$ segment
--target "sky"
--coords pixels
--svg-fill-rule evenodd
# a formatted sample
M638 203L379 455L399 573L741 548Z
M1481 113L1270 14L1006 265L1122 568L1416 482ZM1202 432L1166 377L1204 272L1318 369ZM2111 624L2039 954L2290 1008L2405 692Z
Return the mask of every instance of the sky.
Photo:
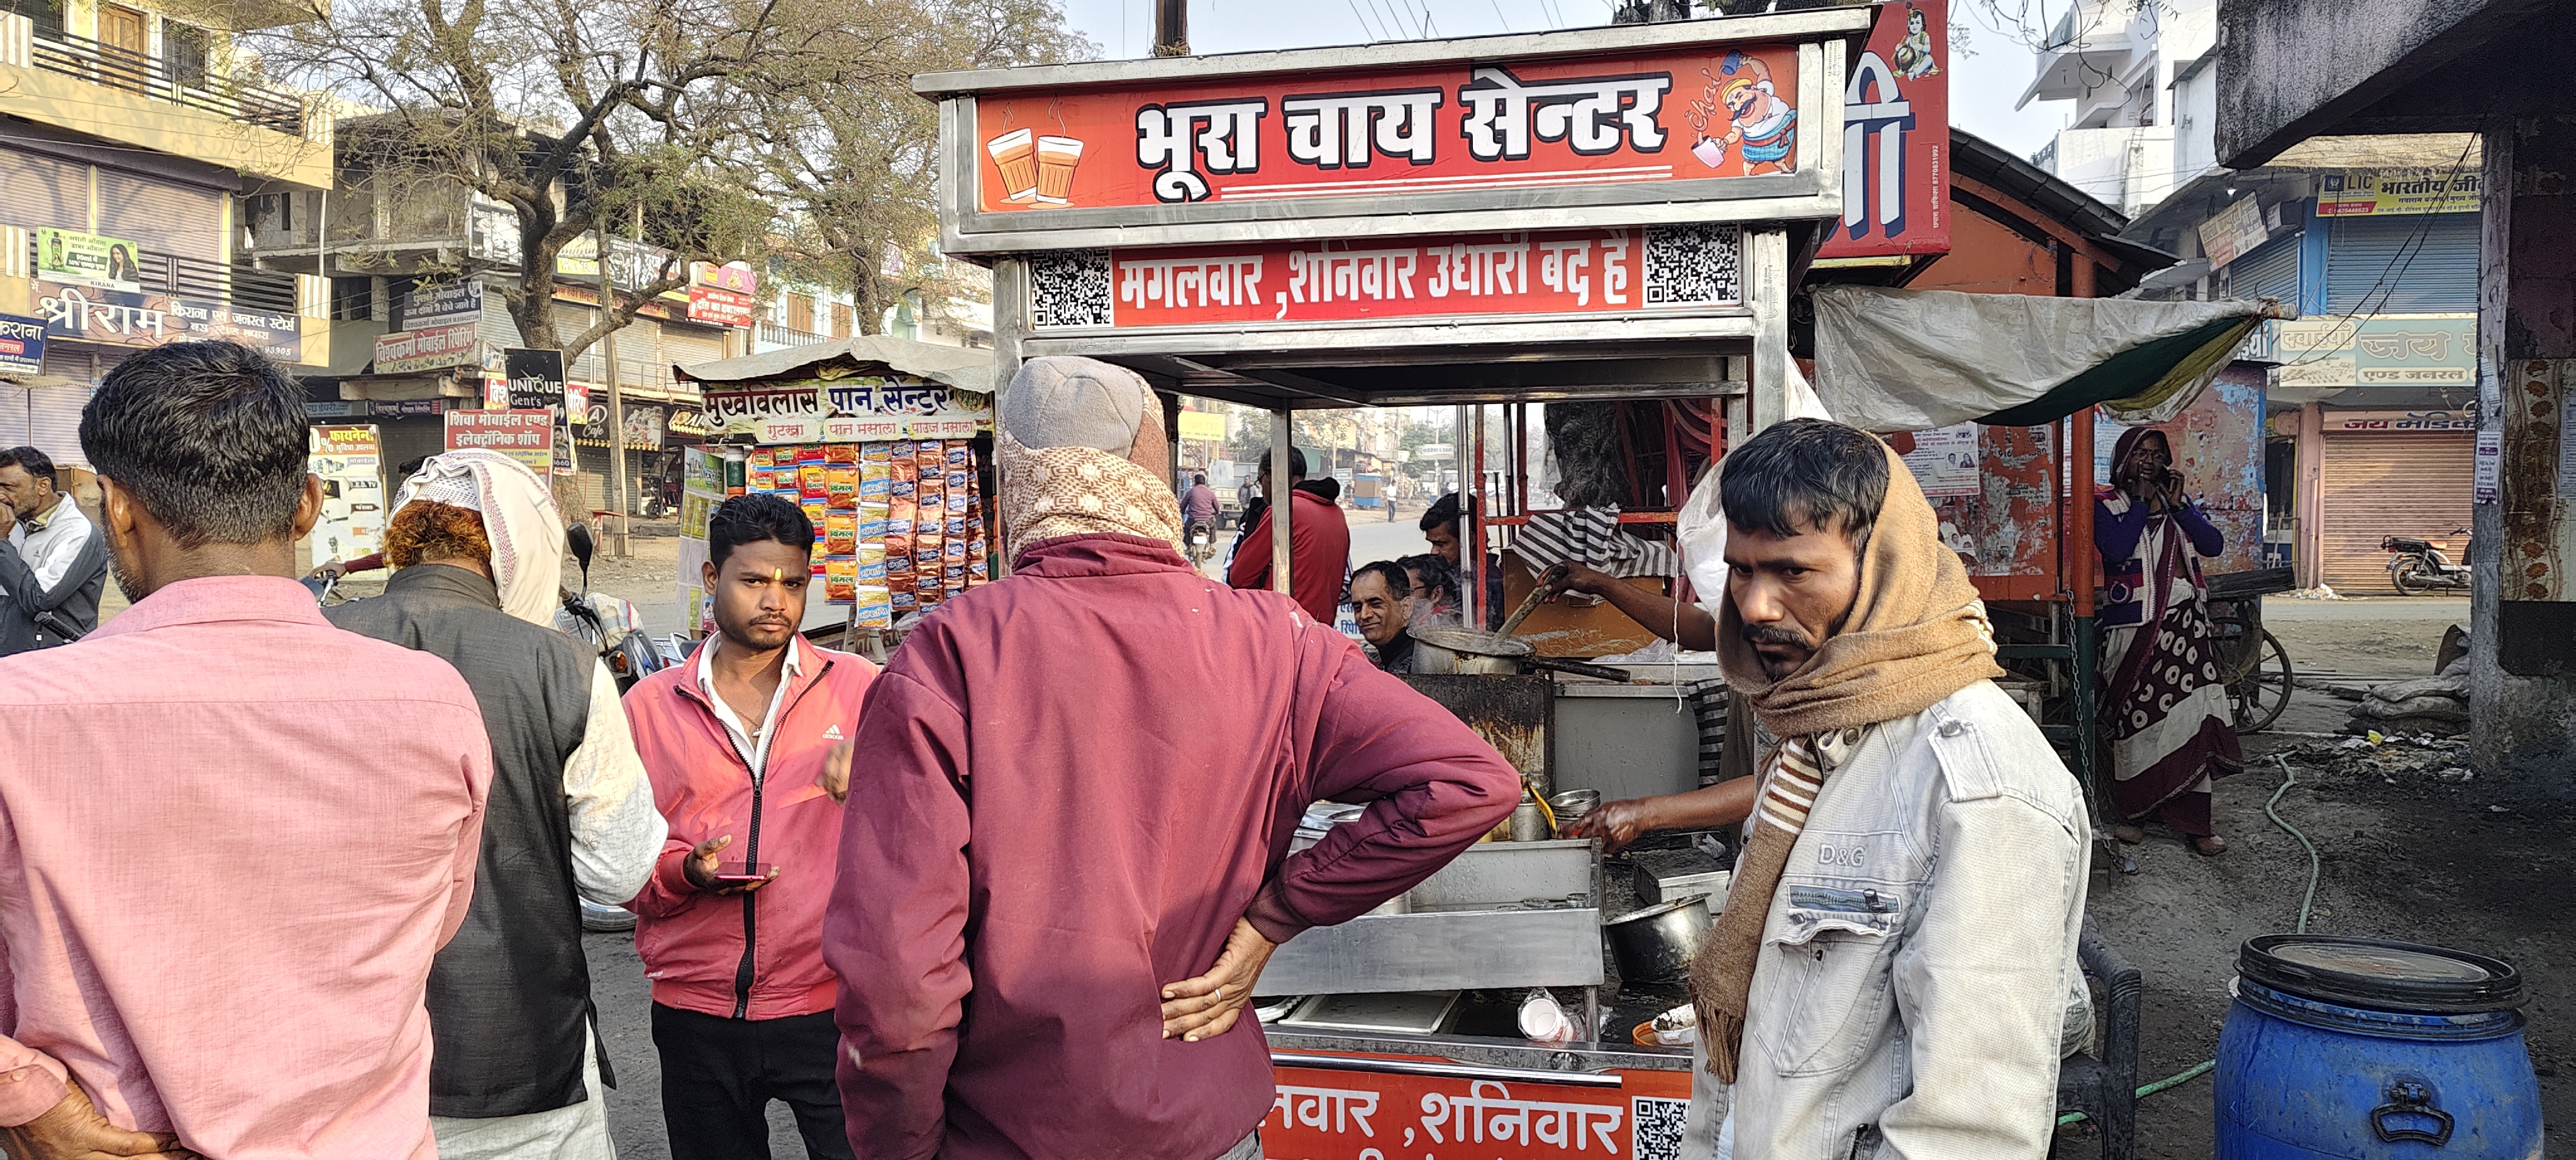
M1434 37L1485 35L1602 25L1610 21L1608 0L1190 0L1190 42L1194 53L1211 54ZM1962 14L1970 57L1952 56L1952 123L2023 157L2045 145L2062 124L2071 103L2036 102L2018 111L2012 108L2033 77L2035 63L2018 30L1996 30L1988 4L1954 2L1954 13ZM1101 46L1103 59L1143 57L1151 52L1153 0L1063 0L1068 24Z

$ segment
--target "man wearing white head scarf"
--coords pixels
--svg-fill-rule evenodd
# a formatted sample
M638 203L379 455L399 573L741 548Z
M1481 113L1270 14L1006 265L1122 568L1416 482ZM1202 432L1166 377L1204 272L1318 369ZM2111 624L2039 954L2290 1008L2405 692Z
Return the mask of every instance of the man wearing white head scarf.
M564 547L562 523L544 484L530 469L498 453L467 449L431 458L401 487L387 535L386 562L396 569L383 595L324 610L338 627L442 657L466 678L483 716L495 760L476 885L465 924L434 960L426 991L434 1043L430 1110L442 1160L614 1160L599 1086L615 1082L596 1054L577 898L613 907L635 896L650 875L666 835L611 675L587 646L552 627Z
M1286 594L1235 590L1197 573L1172 545L1179 513L1165 481L1162 410L1134 372L1089 359L1031 359L998 404L999 499L1013 574L941 605L892 658L861 711L822 954L839 979L840 1088L853 1151L872 1160L1003 1160L1035 1156L1181 1160L1254 1159L1275 1086L1260 1029L1238 1013L1272 948L1310 926L1347 921L1420 882L1510 813L1520 796L1518 775L1458 719L1385 672ZM1286 854L1300 811L1319 797L1369 805L1309 852Z

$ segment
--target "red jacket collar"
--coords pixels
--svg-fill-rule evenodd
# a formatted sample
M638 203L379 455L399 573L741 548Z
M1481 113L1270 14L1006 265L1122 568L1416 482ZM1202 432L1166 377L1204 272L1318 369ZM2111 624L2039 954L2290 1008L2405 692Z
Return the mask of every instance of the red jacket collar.
M1106 533L1055 537L1028 544L1014 563L1014 572L1054 578L1067 578L1138 574L1173 571L1197 575L1169 543L1138 536Z

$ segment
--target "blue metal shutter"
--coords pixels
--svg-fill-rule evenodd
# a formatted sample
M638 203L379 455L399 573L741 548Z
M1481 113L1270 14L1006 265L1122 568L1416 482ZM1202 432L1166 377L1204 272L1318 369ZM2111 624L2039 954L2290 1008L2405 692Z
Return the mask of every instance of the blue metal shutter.
M2339 315L2356 314L2464 313L2477 311L2481 214L2446 213L2442 214L2372 216L2332 219L2328 240L2327 311Z
M2294 307L2299 301L2301 269L2300 234L2293 233L2269 241L2231 263L2223 271L2227 280L2226 296L2247 299L2272 298Z

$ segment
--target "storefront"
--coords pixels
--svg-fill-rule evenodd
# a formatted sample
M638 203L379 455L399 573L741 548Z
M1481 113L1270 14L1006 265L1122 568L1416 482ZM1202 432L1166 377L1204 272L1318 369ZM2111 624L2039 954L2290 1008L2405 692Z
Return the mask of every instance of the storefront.
M2450 546L2454 559L2465 559L2466 534L2453 534L2471 521L2475 423L2465 410L2322 410L2321 526L2318 538L2323 582L2344 595L2392 592L2382 538L2393 535L2415 537Z

